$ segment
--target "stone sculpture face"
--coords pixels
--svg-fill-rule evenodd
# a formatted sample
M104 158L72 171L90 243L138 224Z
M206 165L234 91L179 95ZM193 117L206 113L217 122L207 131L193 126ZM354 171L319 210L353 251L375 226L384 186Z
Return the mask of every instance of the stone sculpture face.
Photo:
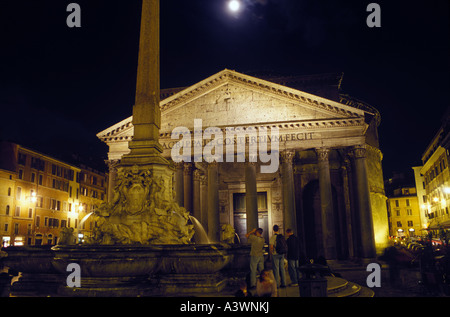
M153 175L150 170L134 166L130 168L124 168L119 171L114 192L114 197L111 202L103 204L93 213L98 226L94 230L94 237L87 243L96 244L189 244L194 232L193 225L189 223L189 213L175 202L172 196L167 194L164 177Z

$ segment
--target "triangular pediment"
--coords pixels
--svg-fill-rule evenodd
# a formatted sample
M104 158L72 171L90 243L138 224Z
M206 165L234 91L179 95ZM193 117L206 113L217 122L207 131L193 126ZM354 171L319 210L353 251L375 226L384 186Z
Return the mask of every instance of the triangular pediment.
M234 71L226 69L198 83L176 93L161 101L161 134L169 133L176 127L184 127L193 128L194 119L202 119L204 127L217 127L284 124L288 123L306 124L335 121L356 120L363 123L364 111L324 98ZM132 131L132 116L98 134L99 138L130 136Z

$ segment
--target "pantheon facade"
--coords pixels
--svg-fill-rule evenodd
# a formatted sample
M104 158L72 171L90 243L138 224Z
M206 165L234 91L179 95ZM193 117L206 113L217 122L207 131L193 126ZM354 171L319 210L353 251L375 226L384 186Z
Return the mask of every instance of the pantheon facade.
M387 246L388 224L382 169L382 154L379 148L377 129L380 123L380 115L374 107L341 93L342 74L327 74L310 76L282 77L263 75L252 76L226 69L189 87L161 90L161 119L160 142L164 149L163 156L173 162L173 188L179 205L184 206L201 223L212 240L220 241L224 225L231 225L235 230L241 243L246 243L245 233L255 227L263 227L266 243L272 234L272 226L276 224L284 231L291 227L299 238L302 250L309 259L323 256L327 259L373 258ZM261 173L261 165L268 165L260 160L251 163L247 153L245 162L208 162L191 159L176 163L172 161L172 150L179 140L172 138L173 129L186 126L194 135L194 121L201 119L203 129L213 127L223 132L229 127L251 127L257 130L278 128L279 134L279 168L273 173ZM98 138L109 146L108 161L110 176L109 190L114 189L115 167L125 153L129 153L128 144L133 136L132 116L97 134ZM245 142L250 143L251 139L246 137Z

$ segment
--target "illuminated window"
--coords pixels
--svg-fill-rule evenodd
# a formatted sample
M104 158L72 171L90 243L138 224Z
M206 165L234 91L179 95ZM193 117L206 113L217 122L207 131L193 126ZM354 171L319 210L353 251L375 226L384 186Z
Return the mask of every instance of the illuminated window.
M21 187L17 187L16 195L16 199L19 200L21 199L21 191L22 191Z

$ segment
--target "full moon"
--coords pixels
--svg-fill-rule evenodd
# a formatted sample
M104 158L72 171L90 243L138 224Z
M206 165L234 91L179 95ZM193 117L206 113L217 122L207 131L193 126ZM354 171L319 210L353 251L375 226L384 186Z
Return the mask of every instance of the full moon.
M228 5L229 9L233 12L235 12L239 11L239 10L241 6L240 2L237 0L231 0Z

